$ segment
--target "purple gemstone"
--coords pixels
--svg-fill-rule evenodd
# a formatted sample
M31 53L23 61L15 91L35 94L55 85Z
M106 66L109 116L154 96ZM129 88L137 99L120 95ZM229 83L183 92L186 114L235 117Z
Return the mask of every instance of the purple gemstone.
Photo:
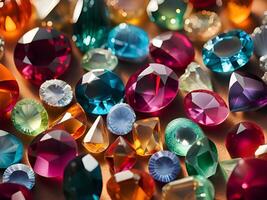
M0 185L0 199L3 200L31 200L33 199L31 194L29 190L24 186L18 184L12 183L3 183L1 184Z
M230 110L233 112L244 111L251 111L259 109L267 105L267 85L259 78L258 77L251 74L245 74L238 72L233 72L230 79L229 90L229 104Z

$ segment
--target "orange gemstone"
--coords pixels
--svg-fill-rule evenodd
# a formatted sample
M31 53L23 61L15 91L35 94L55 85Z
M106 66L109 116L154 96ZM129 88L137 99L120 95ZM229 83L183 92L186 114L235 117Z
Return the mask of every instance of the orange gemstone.
M251 12L251 8L252 6L253 0L228 0L227 4L227 8L229 19L233 22L237 24L241 23L246 20L249 16Z

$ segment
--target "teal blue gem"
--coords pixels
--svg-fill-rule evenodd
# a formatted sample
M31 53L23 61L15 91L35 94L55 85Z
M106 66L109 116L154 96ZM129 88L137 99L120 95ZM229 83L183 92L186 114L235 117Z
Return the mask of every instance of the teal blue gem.
M149 50L149 38L147 33L142 29L135 26L122 23L111 30L108 37L108 47L119 59L138 62L143 60L147 57Z
M247 64L249 60L253 53L254 47L252 38L245 31L241 30L233 30L226 33L221 34L208 41L204 46L202 52L204 65L205 64L211 71L219 73L229 73L234 71L242 67Z

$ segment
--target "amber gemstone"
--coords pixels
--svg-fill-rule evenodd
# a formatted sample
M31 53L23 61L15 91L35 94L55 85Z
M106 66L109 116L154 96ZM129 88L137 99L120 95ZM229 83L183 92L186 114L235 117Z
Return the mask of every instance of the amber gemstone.
M251 12L251 8L252 6L253 0L228 0L227 2L227 6L228 16L231 21L237 24L241 23L246 20L249 16Z

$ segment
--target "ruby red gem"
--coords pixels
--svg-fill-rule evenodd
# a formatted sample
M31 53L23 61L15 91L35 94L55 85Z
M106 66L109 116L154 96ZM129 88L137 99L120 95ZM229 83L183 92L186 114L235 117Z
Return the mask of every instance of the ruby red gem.
M18 184L10 183L4 183L0 184L0 199L3 200L31 200L33 199L30 191L24 186Z
M51 79L55 79L62 75L69 68L71 59L71 46L68 38L63 34L54 29L44 28L34 28L28 32L23 35L18 42L15 49L14 54L14 60L17 68L24 78L28 80L34 84L39 86L45 81Z
M185 69L194 59L195 53L194 48L190 40L184 35L180 33L176 32L168 32L160 35L152 39L150 46L150 54L152 58L153 58L155 62L160 63L172 68Z
M229 110L224 100L216 93L211 91L205 90L196 90L191 92L186 95L184 101L184 105L187 116L195 122L202 125L207 126L215 126L220 124L225 121L229 114Z
M254 157L255 153L259 146L264 144L265 142L264 133L261 127L260 127L254 123L250 122L242 122L238 124L228 133L226 140L226 147L229 153L232 158L236 158L241 157L241 158L250 157Z
M216 5L216 0L189 0L190 2L191 3L192 3L194 8L199 9L206 9L212 7Z

